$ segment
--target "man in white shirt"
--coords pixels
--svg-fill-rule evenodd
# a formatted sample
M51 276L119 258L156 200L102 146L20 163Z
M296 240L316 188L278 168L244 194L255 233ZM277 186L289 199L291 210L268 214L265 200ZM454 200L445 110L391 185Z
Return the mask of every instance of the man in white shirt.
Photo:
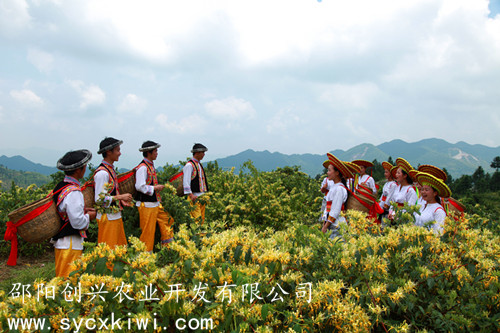
M205 205L200 203L197 198L207 192L208 192L208 184L204 170L201 161L204 157L205 153L208 149L203 145L199 143L195 143L191 151L193 158L187 162L183 169L183 184L184 192L191 204L195 206L191 214L192 219L201 219L201 224L203 224L205 220Z
M142 232L140 238L146 245L146 251L152 251L154 246L154 240L156 225L157 221L161 235L161 243L165 246L173 241L173 226L174 220L169 213L164 210L160 202L161 200L160 192L166 186L158 183L154 162L158 155L158 149L161 145L152 141L145 141L139 150L143 155L144 159L135 169L136 180L135 187L137 191L136 196L136 205L138 208L140 219L140 225Z
M65 177L63 181L59 182L53 190L53 199L57 207L58 213L61 219L62 225L59 231L52 239L55 249L55 256L56 276L61 277L68 277L71 271L71 263L80 257L83 251L83 240L86 236L85 232L88 228L90 221L96 217L96 210L92 208L85 208L83 195L81 191L79 180L83 178L85 174L87 164L90 160L92 156L91 152L87 150L79 150L66 153L57 163L57 168L65 172Z

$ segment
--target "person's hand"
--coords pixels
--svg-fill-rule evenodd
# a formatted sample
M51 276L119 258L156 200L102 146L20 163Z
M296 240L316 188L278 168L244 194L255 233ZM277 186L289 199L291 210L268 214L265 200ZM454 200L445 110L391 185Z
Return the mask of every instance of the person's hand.
M88 214L90 220L94 220L95 219L97 214L97 210L93 208L85 208L84 210L84 214Z
M133 198L131 194L130 193L126 193L124 194L117 195L116 194L115 199L122 201L131 202ZM128 204L127 206L129 206Z
M165 185L159 184L152 187L155 189L153 190L158 192L161 191L165 188Z
M322 186L321 191L323 193L329 192L328 191L327 186L329 185L326 183Z
M194 202L195 202L197 198L193 193L189 193L188 195L191 201Z
M325 233L328 231L328 226L329 228L330 222L328 221L326 221L323 223L322 232Z

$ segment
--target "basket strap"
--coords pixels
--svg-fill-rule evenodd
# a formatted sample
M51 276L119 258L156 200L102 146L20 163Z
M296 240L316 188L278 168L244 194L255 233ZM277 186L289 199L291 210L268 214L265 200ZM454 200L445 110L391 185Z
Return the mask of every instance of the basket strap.
M17 229L19 227L28 221L40 215L44 212L54 203L52 199L49 202L35 209L24 216L20 220L15 223L8 221L7 224L7 228L4 235L4 241L11 241L11 249L7 263L7 265L11 266L15 266L17 261L18 252L18 248ZM46 197L53 196L59 192L64 188L62 188L55 192L51 191Z

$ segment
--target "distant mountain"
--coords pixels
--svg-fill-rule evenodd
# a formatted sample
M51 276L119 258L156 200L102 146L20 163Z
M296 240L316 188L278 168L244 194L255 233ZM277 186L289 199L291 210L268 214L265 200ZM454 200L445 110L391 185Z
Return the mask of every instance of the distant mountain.
M371 144L362 144L345 151L338 149L330 152L342 160L350 161L355 159L376 160L380 162L386 160L391 156L394 160L398 157L403 157L415 167L421 164L431 164L446 169L455 178L465 174L472 174L481 165L486 172L494 172L490 167L491 162L495 156L500 156L500 147L493 148L482 145L472 145L462 142L452 144L440 139L425 139L411 144L401 140L394 140L375 146ZM245 161L251 160L256 167L263 171L270 171L278 167L298 165L302 170L312 176L323 172L322 162L326 159L326 155L312 154L300 154L288 155L275 152L264 151L258 152L250 149L237 154L216 160L220 167L227 168L235 167L236 172Z
M10 189L13 181L17 186L26 187L32 184L39 186L39 187L51 181L53 179L49 176L45 175L35 172L30 172L14 170L9 169L4 166L0 165L0 188L5 190Z
M8 157L3 154L0 158L0 164L12 170L35 172L45 175L50 175L60 170L56 169L58 168L45 166L41 164L32 162L21 156L17 155L12 157Z

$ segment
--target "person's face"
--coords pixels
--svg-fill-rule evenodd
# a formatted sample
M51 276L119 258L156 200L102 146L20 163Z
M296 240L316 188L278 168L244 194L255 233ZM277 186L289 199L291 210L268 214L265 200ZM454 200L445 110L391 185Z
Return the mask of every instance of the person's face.
M396 172L396 179L401 185L401 183L404 179L404 175L402 169L400 168L398 168Z
M435 191L432 187L428 185L423 185L425 186L421 186L422 199L423 199L428 202L434 202L437 195L437 191Z
M112 149L113 150L108 151L107 156L114 162L118 161L120 156L121 156L120 146L118 146Z
M327 174L327 176L329 180L333 180L337 175L337 177L339 176L339 172L334 169L333 165L330 164L328 167Z
M157 148L155 149L149 153L149 156L148 156L151 161L153 161L157 159L158 155L158 150Z
M362 175L366 174L366 167L364 166L360 166L360 174Z
M194 158L198 160L199 161L201 161L205 155L205 152L198 152L194 153Z
M391 174L389 170L385 169L384 170L384 175L387 180L389 180L391 178Z

